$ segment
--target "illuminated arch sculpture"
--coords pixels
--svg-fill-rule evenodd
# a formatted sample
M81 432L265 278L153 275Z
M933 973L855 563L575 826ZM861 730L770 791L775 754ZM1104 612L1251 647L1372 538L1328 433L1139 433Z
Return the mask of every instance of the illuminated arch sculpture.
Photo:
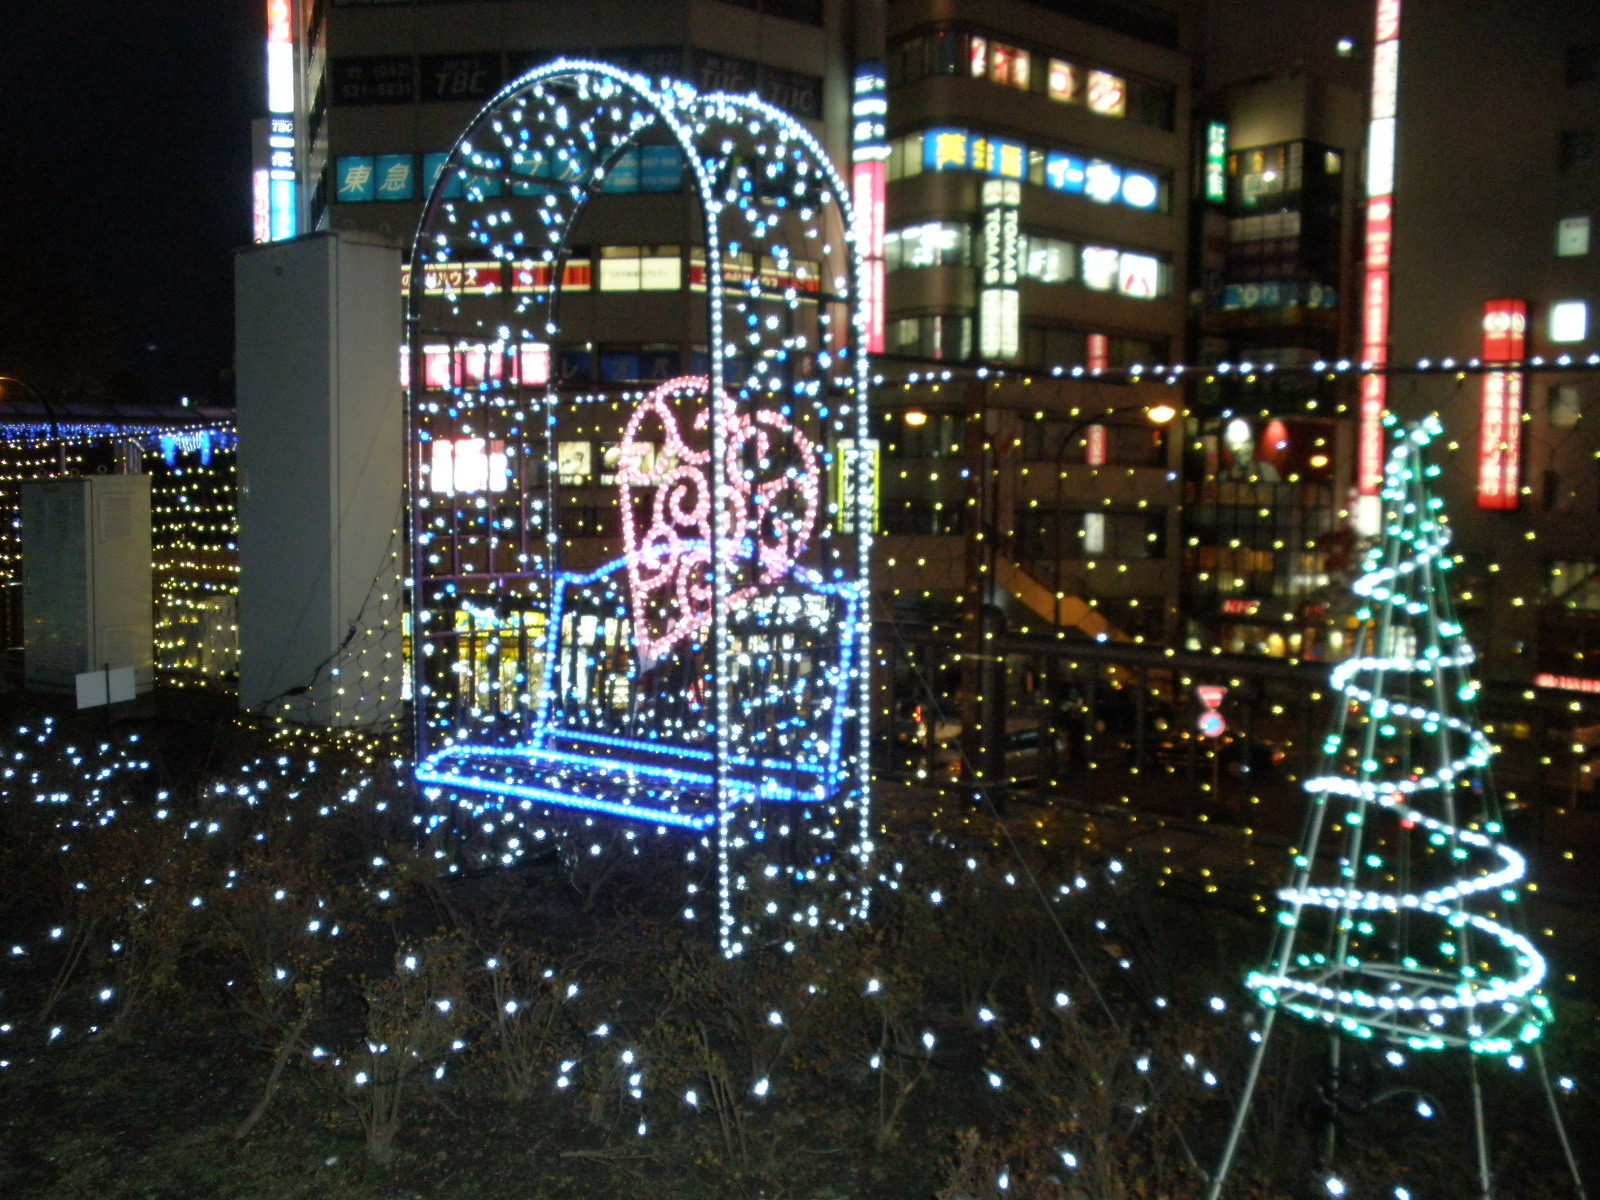
M760 930L839 925L866 915L869 856L867 593L872 478L856 254L846 189L818 142L793 119L754 98L698 93L683 83L647 80L602 63L558 59L511 84L476 117L435 176L414 247L407 291L413 593L412 647L419 778L434 823L463 817L501 829L616 820L690 831L718 858L719 930L725 953L738 954ZM573 236L596 194L637 189L640 175L665 164L698 199L700 246L678 257L680 303L696 305L706 347L664 382L611 388L562 385L566 319L591 331L605 320L607 259L585 268ZM617 271L672 269L663 255Z

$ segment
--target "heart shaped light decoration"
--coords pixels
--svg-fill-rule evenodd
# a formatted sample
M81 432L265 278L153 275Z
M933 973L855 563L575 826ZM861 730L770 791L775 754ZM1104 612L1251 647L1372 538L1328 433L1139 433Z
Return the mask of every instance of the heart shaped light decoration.
M703 400L710 387L705 376L684 376L660 384L639 403L626 426L619 453L618 482L636 647L646 669L710 623L712 603L711 554L712 485L707 473L711 450L691 447L680 421L689 414L684 401ZM819 509L819 466L814 446L784 415L770 409L735 414L733 402L723 397L727 433L725 470L728 492L719 508L718 538L726 564L753 559L755 579L730 593L730 605L787 576L810 540ZM690 428L707 441L710 407L702 402L695 406Z

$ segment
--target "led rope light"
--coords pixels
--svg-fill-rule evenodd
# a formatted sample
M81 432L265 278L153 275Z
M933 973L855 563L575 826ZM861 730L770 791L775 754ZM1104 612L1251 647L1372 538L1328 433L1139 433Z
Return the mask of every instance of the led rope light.
M1345 700L1323 747L1323 771L1304 785L1315 805L1292 885L1281 889L1280 934L1270 968L1247 977L1262 1002L1363 1038L1381 1038L1421 1050L1463 1047L1478 1053L1507 1053L1538 1038L1549 1017L1548 1001L1536 991L1547 975L1545 960L1529 939L1491 914L1468 910L1468 902L1513 902L1527 869L1523 856L1494 840L1500 824L1485 816L1479 829L1458 823L1456 796L1481 796L1493 747L1479 728L1445 710L1451 701L1471 705L1478 688L1464 673L1476 658L1451 612L1444 580L1434 574L1449 569L1449 528L1424 480L1439 469L1425 465L1422 450L1443 430L1433 417L1403 433L1386 462L1384 532L1353 589L1363 600L1365 649L1333 670L1330 682ZM1400 866L1425 855L1377 854L1383 826L1395 844L1424 838L1423 852L1440 855L1449 871L1467 871L1470 859L1490 859L1494 866L1426 885L1401 883ZM1335 883L1312 882L1324 826L1342 819L1344 834ZM1316 953L1297 950L1313 914L1324 913L1326 947ZM1412 913L1442 931L1433 948L1412 922ZM1391 889L1362 883L1362 873L1387 873ZM1417 703L1405 690L1413 684L1433 690L1427 703ZM1433 765L1404 767L1426 744ZM1350 802L1342 815L1328 812L1330 797ZM1499 965L1482 971L1477 961L1487 953Z
M567 809L715 833L722 950L740 954L763 925L837 926L866 917L869 894L867 587L872 521L845 529L824 510L823 472L865 512L869 465L838 448L869 436L861 261L848 188L817 141L788 115L752 97L700 94L676 80L650 81L597 61L557 60L508 85L470 124L433 183L412 257L408 304L414 626L419 779L445 811L547 822ZM704 250L683 279L705 297L706 365L645 391L587 399L557 390L569 233L612 167L650 138L668 141L704 218ZM604 447L611 491L591 488L593 437ZM499 287L438 286L468 264ZM608 257L573 287L605 292Z

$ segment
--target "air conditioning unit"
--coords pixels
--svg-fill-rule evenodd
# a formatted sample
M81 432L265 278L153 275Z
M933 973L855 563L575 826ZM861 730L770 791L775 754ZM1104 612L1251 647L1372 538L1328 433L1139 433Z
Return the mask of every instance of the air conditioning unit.
M133 670L137 692L148 691L153 679L153 608L151 546L151 497L149 477L140 475L105 475L70 479L23 482L21 488L24 675L26 686L45 690L74 692L81 674Z

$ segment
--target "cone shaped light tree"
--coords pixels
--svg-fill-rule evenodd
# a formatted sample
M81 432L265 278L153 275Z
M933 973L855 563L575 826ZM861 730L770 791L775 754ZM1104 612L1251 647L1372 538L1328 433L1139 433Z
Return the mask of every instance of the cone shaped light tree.
M1422 450L1440 429L1432 417L1401 434L1388 460L1384 491L1385 525L1353 588L1361 602L1356 652L1331 673L1340 701L1323 747L1320 771L1305 784L1312 805L1291 884L1280 892L1279 931L1269 966L1248 979L1261 1001L1360 1038L1381 1038L1418 1050L1464 1047L1479 1053L1506 1053L1537 1038L1548 1016L1548 1003L1537 990L1547 970L1541 954L1507 920L1526 874L1523 857L1497 840L1502 830L1487 770L1493 747L1473 719L1478 685L1471 676L1475 655L1449 602L1450 530L1427 481L1439 468L1426 465Z
M1451 606L1448 522L1428 483L1440 470L1426 462L1423 451L1442 429L1432 416L1398 433L1385 468L1383 529L1354 585L1360 623L1353 654L1330 674L1337 704L1316 774L1305 783L1311 804L1288 886L1282 889L1269 962L1246 981L1267 1012L1232 1129L1209 1195L1220 1196L1242 1133L1276 1016L1280 1011L1327 1029L1331 1039L1327 1095L1340 1089L1340 1045L1348 1040L1381 1042L1415 1051L1465 1050L1470 1063L1482 1055L1514 1055L1535 1044L1551 1013L1539 989L1547 970L1544 958L1519 928L1515 915L1526 877L1525 859L1500 841L1502 826L1488 768L1493 748L1475 719L1474 653ZM1482 1096L1475 1067L1471 1072L1481 1196L1492 1194ZM1552 1097L1552 1115L1565 1148L1567 1139ZM1324 1160L1335 1154L1331 1123Z

